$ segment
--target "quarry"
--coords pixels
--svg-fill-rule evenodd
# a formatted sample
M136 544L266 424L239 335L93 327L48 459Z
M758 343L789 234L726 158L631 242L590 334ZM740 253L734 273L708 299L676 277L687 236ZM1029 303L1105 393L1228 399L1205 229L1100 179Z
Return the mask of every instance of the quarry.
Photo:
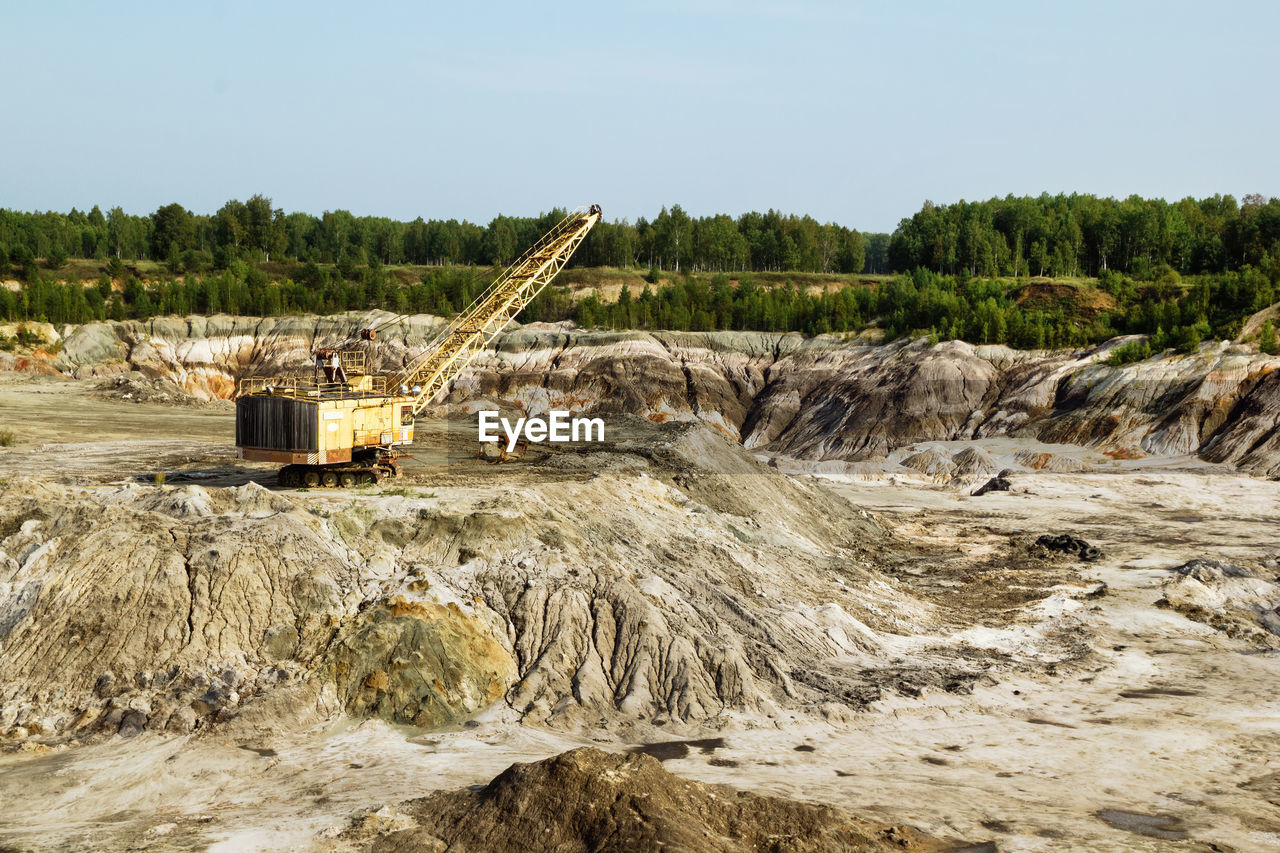
M85 4L7 3L0 210L0 853L1270 853L1280 850L1280 202L1272 65L1280 4L1036 5L795 3L531 4Z
M218 317L43 329L61 350L0 374L0 409L15 441L0 452L0 846L9 849L503 849L553 831L564 849L861 850L1263 850L1280 841L1276 679L1280 645L1276 361L1234 344L1117 368L1101 364L1102 351L1024 352L959 343L873 342L754 333L605 333L535 323L503 333L417 422L400 477L346 488L281 488L274 465L237 458L230 393L251 371L308 364L310 353L376 317L257 319ZM541 417L555 408L605 420L605 440L532 444L522 459L496 464L476 458L477 411ZM394 370L440 325L419 316L386 332L379 351Z

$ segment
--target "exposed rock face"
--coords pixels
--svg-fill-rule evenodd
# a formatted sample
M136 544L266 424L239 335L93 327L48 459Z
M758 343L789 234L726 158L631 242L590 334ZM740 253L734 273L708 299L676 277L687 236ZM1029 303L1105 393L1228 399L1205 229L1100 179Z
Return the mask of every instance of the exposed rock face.
M487 399L537 412L553 407L600 413L631 413L657 421L700 419L748 447L814 460L855 460L878 457L913 443L1015 435L1092 446L1123 454L1196 455L1261 473L1280 474L1280 362L1239 346L1205 347L1195 356L1168 356L1115 368L1098 361L1114 343L1083 352L1030 352L949 342L930 347L923 340L878 346L846 344L829 337L805 339L796 334L588 332L537 324L509 331L456 382L446 402L463 407ZM87 326L66 330L64 350L55 363L66 372L82 376L134 371L173 382L201 399L228 398L240 376L309 368L313 346L337 344L382 315L363 318L188 318ZM370 353L374 363L388 369L403 365L441 325L436 318L417 317L382 331Z
M1232 463L1246 470L1264 473L1273 477L1280 475L1280 372L1279 365L1273 361L1248 376L1246 382L1241 382L1243 392L1231 400L1232 408L1221 420L1221 424L1215 432L1206 439L1201 452L1203 457L1211 461Z
M886 454L893 448L916 441L957 438L972 430L971 417L996 402L998 370L991 362L974 356L969 346L952 342L932 348L917 347L907 358L896 357L905 350L899 345L884 347L844 347L825 353L806 352L797 356L790 370L776 372L777 378L761 395L757 407L759 414L747 424L746 445L770 448L790 455L822 459L853 459ZM776 416L791 412L789 419Z
M159 319L88 325L68 329L63 338L63 348L54 365L78 377L111 376L135 371L148 378L170 381L201 401L233 398L238 378L260 372L270 373L290 367L311 367L313 343L323 340L338 341L362 324L347 318L306 318L296 317L265 319L220 316ZM411 332L408 338L409 345L424 343ZM423 330L429 330L436 321L424 317Z
M785 800L682 779L667 772L656 759L646 755L618 755L583 747L537 763L513 765L482 789L439 793L402 805L400 823L416 823L411 828L399 828L391 821L371 822L394 828L371 842L359 828L348 835L367 849L377 852L451 850L601 851L705 851L709 853L745 853L749 851L920 851L945 849L943 844L908 827L885 827L831 807Z

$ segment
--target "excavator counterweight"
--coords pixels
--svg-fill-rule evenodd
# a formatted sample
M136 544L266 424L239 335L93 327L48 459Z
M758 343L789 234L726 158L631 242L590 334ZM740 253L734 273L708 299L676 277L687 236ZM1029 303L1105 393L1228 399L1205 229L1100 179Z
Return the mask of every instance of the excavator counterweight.
M402 371L388 376L368 373L364 351L344 349L341 345L316 350L312 375L242 379L237 395L236 442L242 459L283 463L279 476L281 486L349 486L399 474L395 448L412 443L414 420L556 275L602 216L599 206L573 210L508 268L471 305L457 315ZM360 330L360 341L376 341L377 328Z

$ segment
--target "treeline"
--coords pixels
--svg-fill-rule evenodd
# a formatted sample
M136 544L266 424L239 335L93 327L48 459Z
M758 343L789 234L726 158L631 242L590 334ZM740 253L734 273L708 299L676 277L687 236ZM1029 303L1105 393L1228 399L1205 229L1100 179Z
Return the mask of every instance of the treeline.
M693 218L674 205L650 221L599 223L574 257L575 265L648 268L642 289L625 288L616 303L605 304L594 294L575 300L566 288L548 288L526 310L521 320L573 320L583 327L695 330L754 330L846 334L877 325L889 338L912 335L1032 348L1088 345L1124 333L1150 336L1115 357L1135 358L1170 347L1191 350L1204 338L1235 338L1245 318L1275 301L1280 280L1280 202L1252 196L1179 201L1041 195L943 206L927 205L890 235L876 235L775 212ZM0 290L0 320L69 323L217 313L268 316L372 309L450 316L474 300L500 268L559 221L563 210L528 218L498 217L485 226L451 220L402 222L335 211L323 215L285 214L261 195L228 203L212 216L195 215L175 203L142 217L120 212L22 213L0 209L0 278L15 274L24 284ZM776 285L778 270L829 273L905 271L872 283L843 280L841 287ZM58 269L74 256L101 260L97 282L58 282ZM1087 275L1098 281L1078 286L1033 281L1031 275ZM125 260L161 259L162 273L145 281ZM427 268L389 270L406 262Z
M70 258L149 260L164 262L173 274L227 269L234 261L288 260L326 264L506 265L555 225L566 212L557 208L537 217L498 216L484 226L454 219L403 222L381 217L357 217L342 209L317 216L274 208L271 199L257 194L246 201L230 200L213 215L197 215L176 203L164 205L148 216L129 215L116 206L105 214L96 206L89 211L28 213L0 209L0 263L28 279L38 271L40 258L56 271ZM856 230L804 216L752 212L734 218L724 214L692 218L678 204L664 209L653 219L601 221L571 259L574 266L642 267L695 272L757 270L861 272L867 264L864 237ZM883 266L887 235L876 244L871 266Z
M646 286L637 298L625 288L615 303L605 305L592 295L572 305L551 295L538 316L542 319L575 319L580 326L642 329L799 331L808 335L859 332L873 324L883 329L887 340L909 335L927 336L936 341L955 339L1033 349L1093 345L1123 334L1149 334L1148 354L1172 348L1189 353L1207 338L1232 339L1240 333L1244 319L1277 299L1277 281L1250 267L1236 272L1184 279L1170 269L1154 282L1140 282L1112 270L1103 274L1099 288L1109 297L1099 306L1082 305L1073 298L1081 292L1068 287L1069 295L1038 293L1034 286L999 280L944 275L923 269L894 277L877 286L847 286L835 291L810 292L793 285L761 289L747 276L735 288L723 274L707 280L692 277L656 289Z
M1089 195L1042 195L1038 197L1012 197L939 206L926 202L922 210L901 222L888 244L888 264L897 271L923 267L937 272L978 276L1096 276L1105 271L1117 271L1142 279L1154 278L1165 265L1183 275L1222 272L1280 262L1280 201L1247 194L1239 204L1232 195L1217 195L1200 200L1188 198L1174 203L1132 196L1121 201Z
M492 280L492 271L453 267L427 271L416 284L401 284L375 261L344 278L341 270L308 263L297 268L296 277L273 280L259 266L235 260L226 270L206 275L190 275L144 283L134 275L123 275L123 287L115 287L111 274L104 272L95 283L55 282L40 274L18 290L0 289L0 320L11 322L32 321L75 324L109 320L149 319L156 316L220 313L264 317L294 314L331 314L377 308L401 314L429 313L447 317L466 307Z
M927 203L890 235L861 233L848 227L775 211L692 217L676 204L651 219L601 221L571 260L574 266L640 267L683 272L782 271L889 273L921 267L942 273L976 276L1096 276L1111 269L1141 279L1154 279L1165 265L1184 275L1230 271L1280 262L1280 200L1224 195L1173 202L1134 196L1121 200L1085 195L1046 195L940 205ZM165 263L172 274L225 270L235 261L285 260L323 264L506 265L565 214L557 208L537 217L497 216L485 226L455 219L400 221L330 210L319 216L274 208L271 198L257 194L246 201L230 200L212 215L194 214L175 202L142 217L119 209L36 213L0 209L0 270L28 278L37 273L40 260L56 271L70 258L149 260Z
M1019 348L1056 348L1096 344L1120 334L1144 334L1150 339L1127 349L1116 358L1143 357L1170 347L1190 352L1208 338L1230 339L1239 335L1244 319L1276 301L1280 281L1258 269L1249 266L1232 272L1184 277L1169 268L1153 281L1142 281L1114 271L1104 271L1096 288L946 275L921 268L874 284L850 283L836 289L785 284L765 286L748 273L731 280L727 274L651 277L638 294L624 285L616 302L604 304L594 292L576 301L566 287L548 287L523 311L522 322L573 320L584 328L711 331L719 330L797 331L808 335L856 333L875 325L890 339L908 335L1010 345ZM0 320L67 323L148 318L161 315L224 313L263 316L305 313L325 314L377 308L400 314L426 313L449 317L466 306L489 285L494 272L459 268L430 269L417 280L404 283L375 261L348 279L338 270L310 263L296 267L296 277L272 282L259 267L237 261L221 273L144 283L130 275L119 289L105 272L95 284L54 283L41 276L19 290L0 289Z

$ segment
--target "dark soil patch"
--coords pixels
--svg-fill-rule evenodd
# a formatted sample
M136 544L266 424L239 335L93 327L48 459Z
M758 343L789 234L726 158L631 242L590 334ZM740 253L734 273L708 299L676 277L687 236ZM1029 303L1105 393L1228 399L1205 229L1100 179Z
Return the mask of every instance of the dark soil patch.
M1121 691L1119 695L1124 698L1152 698L1164 696L1185 697L1200 695L1195 691L1188 690L1181 688L1158 688L1144 688Z
M1106 809L1095 813L1096 817L1114 827L1152 838L1175 841L1182 840L1188 837L1180 818L1164 815L1150 815L1122 810Z
M1039 718L1029 718L1026 722L1037 725L1046 725L1072 729L1076 728L1075 726L1060 722Z
M684 758L688 756L691 748L695 748L705 755L713 754L717 749L726 747L726 742L723 737L678 741L665 741L646 744L630 749L628 753L649 755L661 761Z

